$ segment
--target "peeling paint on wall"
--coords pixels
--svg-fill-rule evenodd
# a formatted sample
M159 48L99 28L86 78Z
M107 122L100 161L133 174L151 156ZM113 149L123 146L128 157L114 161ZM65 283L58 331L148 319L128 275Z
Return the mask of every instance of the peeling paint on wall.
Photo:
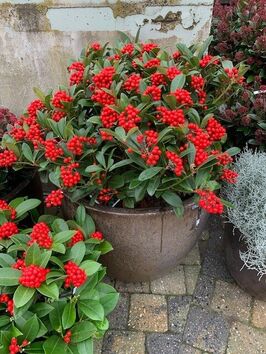
M44 90L65 83L67 78L66 64L69 57L76 58L84 45L95 40L114 42L117 38L117 31L123 31L133 38L141 25L141 40L154 40L166 47L173 47L176 42L184 42L188 44L196 43L205 39L209 34L213 0L8 0L0 0L0 75L1 79L0 92L0 104L9 107L16 113L21 113L33 96L32 87L39 86ZM20 94L14 94L14 89Z

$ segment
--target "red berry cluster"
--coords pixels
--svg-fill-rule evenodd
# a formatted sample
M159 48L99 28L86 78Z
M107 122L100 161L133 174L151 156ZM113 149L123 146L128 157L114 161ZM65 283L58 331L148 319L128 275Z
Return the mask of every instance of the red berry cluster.
M106 92L102 90L98 89L96 89L93 94L91 98L93 102L94 101L97 102L103 105L113 105L115 102L115 98L113 96Z
M73 100L73 98L72 97L68 95L66 91L60 90L55 93L52 99L52 103L54 107L64 109L64 106L62 102L72 102Z
M141 154L141 157L146 161L147 165L152 166L156 165L157 164L159 160L161 155L161 151L159 147L157 146L156 146L152 148L150 152L146 152L146 151Z
M71 261L69 261L65 264L64 268L66 272L67 276L65 280L65 286L66 288L71 286L72 285L75 287L79 287L84 284L87 278L87 276L84 270L80 268L79 268L77 264Z
M0 239L9 238L14 235L17 234L18 234L19 231L17 225L13 222L4 222L0 227Z
M201 208L205 209L208 213L217 214L222 214L223 210L223 205L220 199L216 196L214 192L210 191L200 190L196 190L196 193L200 196L199 205Z
M88 142L87 137L81 136L73 136L67 143L67 147L69 151L73 153L75 155L82 155L84 151L84 143Z
M79 84L83 79L84 72L85 68L84 64L81 62L73 62L68 68L69 71L72 72L69 81L70 79L70 85L72 85Z
M179 59L181 55L179 51L175 51L172 55L173 59L175 60Z
M202 149L196 149L195 159L194 161L196 166L198 166L204 163L208 158L208 153Z
M125 90L130 91L136 90L134 91L138 92L139 90L139 86L141 79L140 75L138 74L133 73L125 80L123 87L124 85Z
M61 156L65 153L64 152L62 148L58 147L58 145L55 139L49 139L44 142L45 150L45 157L50 160L54 162Z
M45 105L43 103L40 99L35 99L37 100L34 100L29 104L27 108L28 118L26 118L26 123L30 125L31 124L35 122L37 117L37 112L45 109Z
M158 72L154 73L153 73L150 78L151 80L152 85L156 86L163 85L166 83L164 75Z
M36 265L31 265L21 269L22 274L19 279L19 283L24 286L26 287L33 288L39 288L42 284L42 283L46 281L46 277L50 270Z
M202 68L204 68L211 62L216 65L220 62L219 61L218 59L213 59L216 58L211 55L205 54L207 55L204 55L202 59L200 61L200 63L199 63Z
M110 88L110 87L112 83L112 79L115 73L115 71L114 67L110 66L103 69L97 74L93 77L93 82L97 88Z
M43 222L40 222L35 224L30 235L31 240L29 241L29 245L33 244L35 242L40 246L44 248L49 249L52 247L53 240L51 236L50 235L50 230L48 226L48 225Z
M205 104L207 96L206 92L202 90L198 90L197 93L199 100L199 104Z
M211 142L209 138L209 135L200 128L197 124L193 123L189 123L188 126L191 132L187 136L188 140L192 142L195 146L196 148L200 149L204 149L210 146L211 144Z
M183 170L183 163L182 158L178 156L178 155L173 152L169 151L166 151L166 156L169 160L169 168L173 170L176 175L176 176L180 176L182 174Z
M6 294L1 294L0 297L0 304L3 303L7 304L6 305L6 311L9 312L10 315L13 315L14 313L14 304L12 299Z
M39 124L35 123L35 124L30 125L29 129L26 134L26 138L32 142L34 146L34 149L38 149L39 143L44 143L44 141L42 137L42 134L41 129Z
M102 240L103 239L103 235L100 231L97 231L93 232L90 236L90 237L95 239Z
M158 143L158 138L159 134L156 131L152 130L146 130L144 133L144 135L146 139L147 145L150 146L154 145Z
M58 122L67 115L65 114L67 113L60 111L54 111L52 114L52 119L57 122Z
M121 114L120 114L118 118L119 122L119 126L121 126L127 131L128 131L133 128L137 126L135 125L141 121L141 118L137 115L139 114L139 110L135 107L129 104Z
M178 75L180 75L182 73L177 67L173 66L171 68L170 66L167 70L167 74L166 74L169 79L172 80Z
M72 163L66 166L61 166L60 171L60 176L63 182L63 185L68 188L70 188L78 184L81 178L80 174L78 171L74 171L75 168L79 167L79 164L77 163Z
M0 210L8 210L10 212L10 216L13 221L16 217L16 210L12 207L4 200L0 200Z
M160 59L156 58L153 58L149 60L144 64L145 69L146 68L151 68L160 66Z
M228 77L236 82L241 83L239 84L243 83L244 79L244 77L240 75L238 69L234 67L232 69L226 68L224 69Z
M177 102L182 105L188 106L192 106L193 104L193 103L190 92L184 89L177 89L176 91L172 93L176 98Z
M65 343L69 344L71 341L71 339L72 333L69 329L64 336L63 339Z
M120 55L119 54L115 54L113 55L108 57L108 60L111 61L116 61L120 60Z
M220 155L214 154L217 155L217 159L218 161L217 165L224 166L225 166L233 162L233 158L227 153L226 152L222 153L221 154L218 150L218 154Z
M214 118L210 118L207 123L207 125L206 129L212 141L218 141L225 136L226 132L225 128Z
M117 121L119 116L118 113L109 107L107 106L106 106L102 109L100 117L103 127L107 128L111 128Z
M132 43L128 43L124 45L121 50L122 54L125 54L132 55L134 51L134 45Z
M202 90L203 87L205 83L204 79L200 76L192 75L191 80L191 86L196 90Z
M183 110L180 109L170 110L165 107L161 106L156 108L159 113L156 118L160 120L164 123L171 126L177 127L185 123L185 116Z
M9 347L9 354L16 354L20 352L20 347L17 342L17 340L14 336L11 340Z
M101 44L98 42L94 42L90 45L90 49L91 48L95 51L101 50Z
M103 188L105 189L101 189L100 191L97 199L101 202L106 203L108 203L117 192L113 189L109 188Z
M0 167L10 167L17 161L17 157L13 151L11 150L4 150L4 151L0 153Z
M156 48L158 48L158 45L155 43L142 43L142 53L147 52L149 52Z
M144 96L151 96L151 98L155 101L157 101L161 99L161 89L158 87L154 85L150 86L148 86L143 93Z
M15 269L16 269L20 270L26 266L25 261L24 259L17 259L17 260L13 265L12 263L12 268Z
M228 169L224 169L222 175L221 174L221 179L229 183L235 184L237 181L238 173L232 170Z
M106 132L102 130L100 130L100 135L103 141L111 141L113 140L113 136L107 132Z
M64 198L64 194L62 190L60 189L56 190L53 190L45 199L45 203L46 207L55 207L60 206L62 205L62 201Z
M73 236L68 244L68 247L72 247L75 244L81 241L84 241L84 237L83 233L79 230L77 230L75 234Z
M20 141L24 139L26 135L25 131L21 128L13 127L10 132L10 134L16 141Z

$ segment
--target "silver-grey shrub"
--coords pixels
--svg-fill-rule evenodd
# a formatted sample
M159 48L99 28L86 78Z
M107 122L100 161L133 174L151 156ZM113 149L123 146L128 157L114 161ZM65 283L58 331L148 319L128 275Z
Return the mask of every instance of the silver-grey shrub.
M259 276L266 274L266 153L249 151L251 150L246 150L239 156L234 165L234 169L239 174L238 179L236 184L226 186L223 192L225 198L235 206L227 210L229 221L243 234L243 238L247 246L247 252L240 252L240 257L248 268L257 271Z

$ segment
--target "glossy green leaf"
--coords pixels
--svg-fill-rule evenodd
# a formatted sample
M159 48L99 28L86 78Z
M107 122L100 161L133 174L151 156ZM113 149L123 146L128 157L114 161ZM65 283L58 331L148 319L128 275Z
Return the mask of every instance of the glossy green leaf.
M76 311L75 304L72 302L68 303L67 303L64 309L62 317L62 324L64 329L66 329L72 327L76 320Z
M57 336L53 335L55 336L52 336L45 341L43 346L45 353L46 354L64 354L66 351L66 344L61 337Z
M6 268L0 268L0 286L14 286L19 284L19 278L21 275L21 271L17 270L18 269Z
M25 287L21 285L17 287L13 296L14 303L17 308L21 307L28 303L35 293L35 289L33 288Z
M78 304L80 311L86 315L89 319L98 321L102 321L104 318L104 309L100 302L99 301L93 300L82 300L84 301L79 301Z

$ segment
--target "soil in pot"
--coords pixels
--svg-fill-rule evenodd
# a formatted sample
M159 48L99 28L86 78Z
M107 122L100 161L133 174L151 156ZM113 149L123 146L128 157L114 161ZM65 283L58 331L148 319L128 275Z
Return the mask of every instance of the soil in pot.
M266 301L266 274L260 278L255 270L251 270L246 267L240 257L240 251L244 251L248 248L241 237L242 236L239 230L233 227L232 223L225 223L224 227L225 235L225 249L226 261L228 269L232 276L241 288L242 288L251 295L258 299Z
M193 247L206 224L207 218L207 214L202 212L190 200L184 202L185 208L184 216L178 219L173 210L169 208L134 209L103 207L96 206L92 207L85 203L86 210L94 219L98 230L102 232L107 240L113 245L114 250L103 258L103 262L106 266L110 276L116 279L126 282L137 282L151 280L162 276L173 270L188 253ZM63 213L65 217L72 217L77 206L68 200L63 204Z

